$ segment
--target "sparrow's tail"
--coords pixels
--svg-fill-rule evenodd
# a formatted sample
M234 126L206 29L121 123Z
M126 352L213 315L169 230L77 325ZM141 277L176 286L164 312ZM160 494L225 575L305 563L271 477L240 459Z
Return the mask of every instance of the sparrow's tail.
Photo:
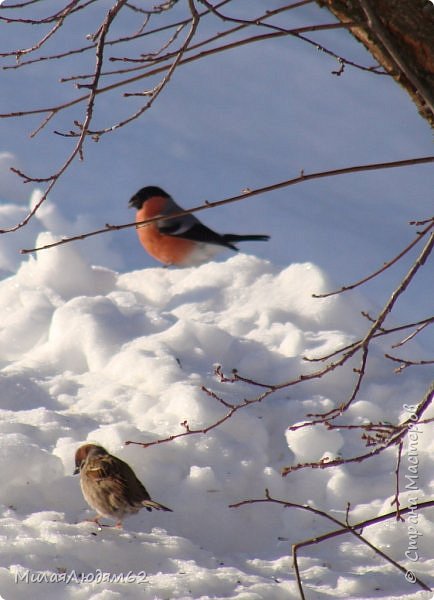
M153 510L151 509L173 512L172 509L169 508L150 499L151 500L144 500L142 503L146 510L151 511Z
M247 241L268 241L271 237L268 235L245 235L227 234L222 235L225 242L230 243L234 242Z

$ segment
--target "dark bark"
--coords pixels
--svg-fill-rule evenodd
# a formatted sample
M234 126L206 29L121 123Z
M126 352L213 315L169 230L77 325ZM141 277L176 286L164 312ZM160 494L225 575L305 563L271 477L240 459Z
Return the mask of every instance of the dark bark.
M318 4L327 7L342 23L347 23L352 34L364 45L377 61L410 95L422 116L434 127L434 4L428 0L317 0Z

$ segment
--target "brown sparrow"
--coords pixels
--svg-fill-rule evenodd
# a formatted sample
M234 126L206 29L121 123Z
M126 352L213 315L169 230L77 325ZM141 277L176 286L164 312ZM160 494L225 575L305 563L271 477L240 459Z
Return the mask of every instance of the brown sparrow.
M103 447L92 444L85 444L76 450L75 459L75 467L74 474L80 473L80 482L83 495L87 503L98 513L92 521L99 525L99 519L104 517L117 519L116 527L121 528L124 517L137 512L144 507L149 511L153 509L173 512L170 509L152 500L149 494L129 465L120 459L108 453Z

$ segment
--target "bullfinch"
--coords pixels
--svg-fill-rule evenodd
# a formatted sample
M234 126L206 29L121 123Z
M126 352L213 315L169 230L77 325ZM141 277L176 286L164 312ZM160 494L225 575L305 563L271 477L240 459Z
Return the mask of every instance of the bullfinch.
M167 266L172 265L183 267L194 266L210 260L215 254L224 249L239 251L233 243L243 241L266 241L271 236L265 235L247 235L225 234L221 235L204 225L192 213L182 216L161 220L156 220L149 224L137 226L137 234L143 247L153 258ZM136 222L138 222L157 217L164 217L184 211L162 188L154 186L148 186L139 190L129 201L129 206L136 208Z

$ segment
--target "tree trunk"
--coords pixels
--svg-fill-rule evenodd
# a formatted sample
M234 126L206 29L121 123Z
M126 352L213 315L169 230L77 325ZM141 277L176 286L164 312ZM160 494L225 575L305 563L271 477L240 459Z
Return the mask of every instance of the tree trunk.
M407 90L422 116L434 127L434 4L429 0L317 0L318 5L327 7L342 23L348 24L349 30L368 50L382 67L389 73Z

